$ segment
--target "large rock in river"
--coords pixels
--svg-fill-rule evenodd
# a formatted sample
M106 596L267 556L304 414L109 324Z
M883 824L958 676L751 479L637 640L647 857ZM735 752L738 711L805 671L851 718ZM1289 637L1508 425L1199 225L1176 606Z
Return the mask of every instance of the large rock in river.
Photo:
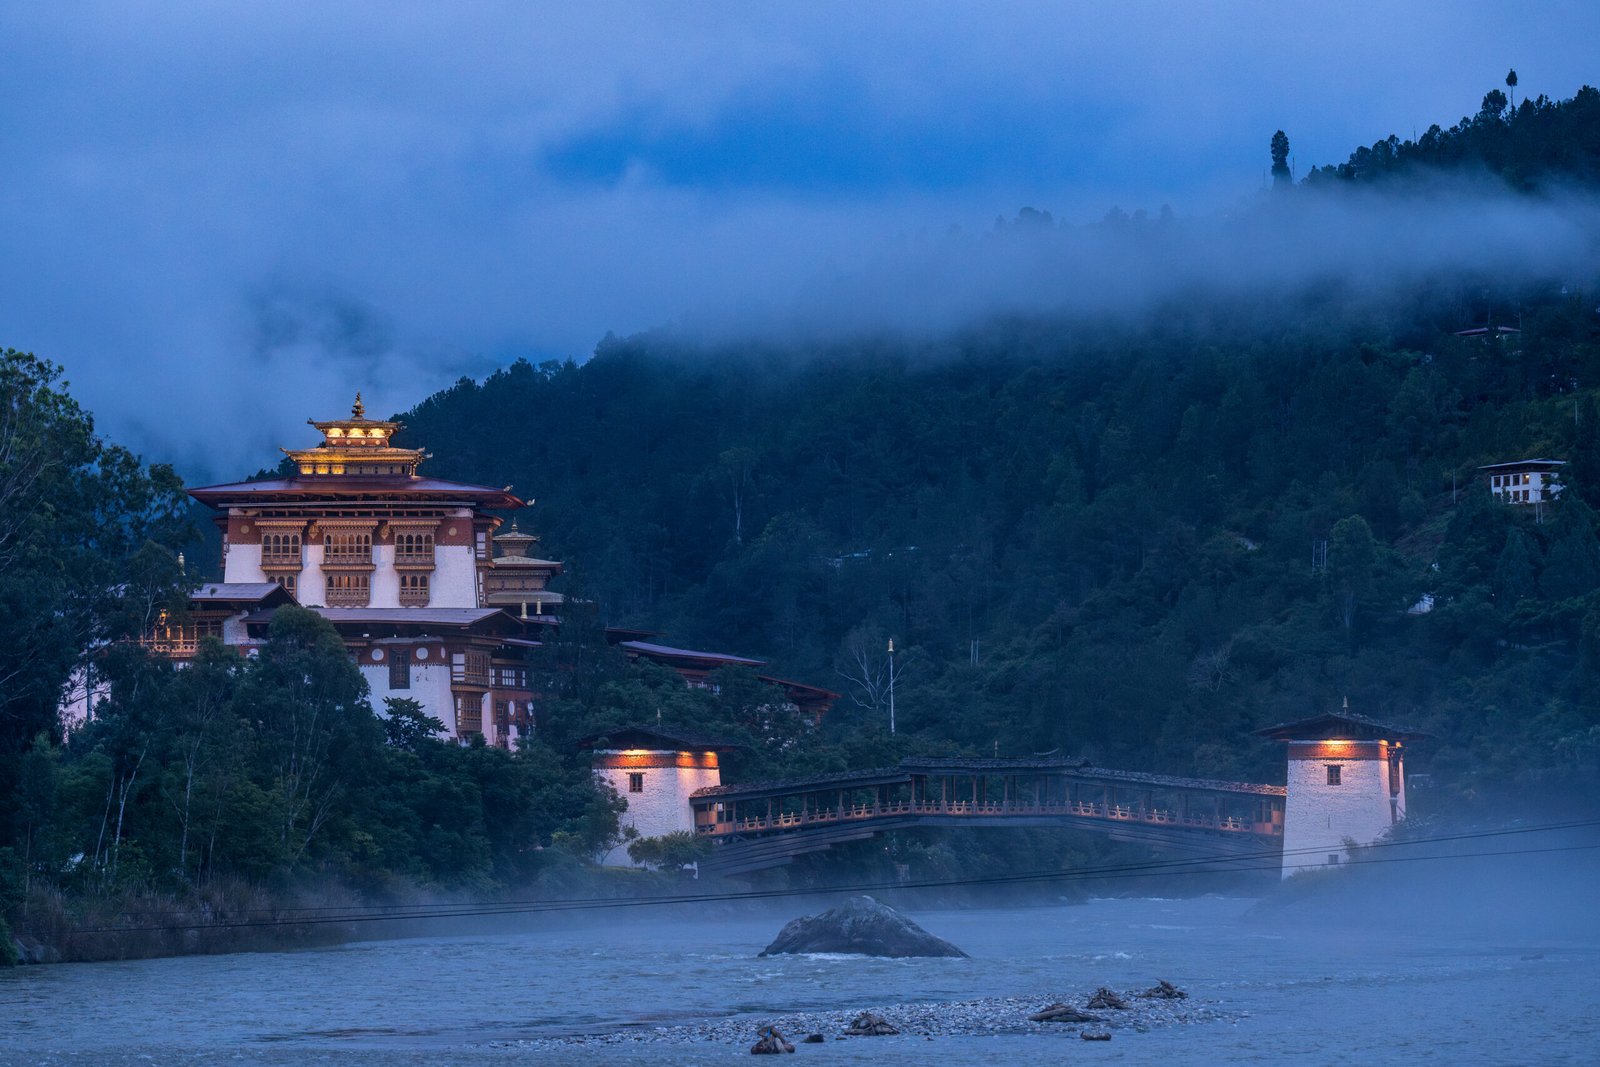
M798 918L785 926L776 939L759 955L764 956L788 953L847 953L886 957L967 957L966 953L950 943L927 932L891 908L867 896L856 896L819 915Z

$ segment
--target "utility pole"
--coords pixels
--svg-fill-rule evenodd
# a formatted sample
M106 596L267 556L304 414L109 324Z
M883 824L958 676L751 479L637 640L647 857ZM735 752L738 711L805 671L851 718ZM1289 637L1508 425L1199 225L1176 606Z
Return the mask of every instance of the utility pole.
M894 656L895 652L894 641L891 636L888 641L889 702L889 727L891 735L895 734L895 690L896 672Z

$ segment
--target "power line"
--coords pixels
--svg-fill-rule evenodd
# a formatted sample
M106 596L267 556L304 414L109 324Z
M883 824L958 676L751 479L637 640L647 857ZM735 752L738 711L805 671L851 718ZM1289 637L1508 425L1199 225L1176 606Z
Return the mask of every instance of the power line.
M1215 854L1178 860L1158 860L1064 871L1056 869L967 878L869 882L827 887L808 887L618 898L572 898L452 904L391 905L362 908L321 907L268 912L261 918L202 923L128 924L78 928L77 933L92 934L242 929L488 916L744 901L891 890L993 886L1049 881L1069 882L1100 878L1165 877L1199 874L1224 874L1283 869L1284 859L1326 855L1326 847ZM1377 850L1600 826L1600 818L1378 843L1362 847L1363 856L1355 864L1429 861L1598 850L1600 844L1414 856L1365 856ZM1289 869L1323 869L1325 864L1288 864Z
M1326 848L1320 846L1292 850L1266 849L1251 852L1213 853L1182 859L1154 860L1069 871L1051 868L1013 874L915 882L887 881L830 887L753 890L730 890L724 893L678 894L640 897L608 898L633 904L647 905L778 896L793 896L912 887L932 887L995 884L1008 880L1036 880L1046 878L1093 877L1102 872L1153 871L1264 859L1279 860L1296 856L1326 855ZM401 918L414 914L456 911L469 914L480 909L589 904L597 900L591 897L535 898L522 900L378 905L337 905L295 908L255 909L238 912L240 916L261 915L288 922L290 916L353 913L358 917L382 912ZM1600 826L1600 818L1474 831L1397 841L1378 842L1360 847L1364 850L1380 849ZM156 912L125 911L123 918ZM1248 870L1257 868L1239 867L1231 869Z

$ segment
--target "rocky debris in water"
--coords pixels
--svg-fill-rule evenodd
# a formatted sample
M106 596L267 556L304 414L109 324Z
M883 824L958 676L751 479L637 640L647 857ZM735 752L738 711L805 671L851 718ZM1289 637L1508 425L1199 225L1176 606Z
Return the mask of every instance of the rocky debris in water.
M1138 994L1139 998L1170 1000L1186 999L1189 995L1168 981L1160 980L1158 985Z
M869 1006L872 1011L891 1016L902 1034L924 1035L936 1039L1031 1035L1071 1037L1074 1029L1056 1022L1028 1020L1041 1002L1067 1006L1066 1001L1082 1006L1083 993L1064 990L1045 990L1039 998L991 997L958 1001L892 1001ZM686 1049L745 1048L753 1026L750 1017L737 1015L719 1019L653 1027L631 1026L585 1033L490 1042L489 1046L545 1053L564 1053L567 1061L576 1048L588 1056L600 1049L632 1049L644 1046L681 1046ZM1107 1012L1090 1031L1145 1033L1177 1026L1233 1022L1247 1017L1247 1013L1223 1009L1218 1003L1191 996L1187 999L1134 999L1127 1011ZM792 1013L760 1020L788 1034L840 1034L860 1012L860 1006L851 1010L825 1010Z
M1086 1006L1091 1009L1102 1009L1127 1010L1129 1006L1126 1000L1116 992L1101 986L1090 998Z
M1036 1013L1029 1016L1029 1021L1036 1022L1070 1023L1101 1022L1099 1017L1084 1012L1070 1005L1058 1002L1052 1004Z
M1100 1032L1082 1031L1079 1036L1082 1040L1089 1041L1110 1041L1112 1035L1108 1032Z
M786 953L843 953L895 958L914 957L967 957L966 953L950 943L927 932L894 910L868 896L856 896L819 915L798 918L787 924L772 943L759 954L763 957Z
M758 1041L751 1049L751 1054L768 1054L795 1053L795 1047L783 1038L782 1034L773 1026L763 1026L758 1032Z
M811 1033L804 1039L803 1043L824 1043L825 1039L824 1035L820 1033Z
M862 1012L851 1021L849 1028L844 1031L847 1036L887 1036L899 1034L899 1030L885 1020L882 1016L869 1012Z

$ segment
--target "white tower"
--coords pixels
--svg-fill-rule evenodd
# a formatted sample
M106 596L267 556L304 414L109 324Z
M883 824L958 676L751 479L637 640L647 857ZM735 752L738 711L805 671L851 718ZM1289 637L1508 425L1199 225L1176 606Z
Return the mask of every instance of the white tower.
M1428 736L1419 731L1349 713L1347 699L1343 710L1260 730L1257 734L1288 742L1288 764L1282 871L1285 878L1300 871L1337 865L1348 860L1349 844L1369 845L1406 816L1403 743Z
M619 819L622 829L633 829L639 837L658 837L675 832L695 832L691 796L696 790L720 785L719 752L738 746L668 728L635 726L616 729L603 736L586 740L583 744L594 746L593 770L598 779L610 785L628 806ZM633 866L625 845L619 845L608 852L601 862L609 866Z

